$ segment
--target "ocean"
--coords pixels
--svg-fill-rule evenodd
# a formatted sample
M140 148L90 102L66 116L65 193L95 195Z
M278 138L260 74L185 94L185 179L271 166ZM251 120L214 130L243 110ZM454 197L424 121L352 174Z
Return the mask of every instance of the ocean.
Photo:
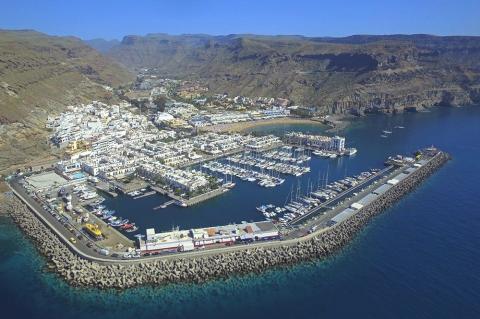
M261 217L254 207L266 203L282 204L294 184L305 188L309 182L315 182L319 174L328 170L331 179L352 175L369 168L380 167L387 155L409 153L421 147L434 145L450 153L454 158L418 188L371 222L351 243L336 255L326 260L275 269L262 273L211 281L203 284L178 284L161 287L141 287L120 291L106 291L70 287L54 274L45 271L45 261L16 227L5 217L0 217L0 301L4 318L170 318L271 318L480 318L480 173L480 107L460 108L437 108L425 113L408 113L393 116L372 115L356 121L340 134L347 136L347 144L358 149L356 156L334 160L312 160L312 173L299 179L290 179L280 187L268 190L249 183L239 182L231 192L197 207L185 209L173 207L156 211L151 209L165 200L156 196L136 200L125 198L108 202L124 216L137 222L144 228L151 225L160 230L167 230L174 226L185 228L239 222L243 220L257 220ZM282 134L286 129L320 133L326 128L316 125L259 126L255 132ZM383 130L393 131L387 138L380 137Z

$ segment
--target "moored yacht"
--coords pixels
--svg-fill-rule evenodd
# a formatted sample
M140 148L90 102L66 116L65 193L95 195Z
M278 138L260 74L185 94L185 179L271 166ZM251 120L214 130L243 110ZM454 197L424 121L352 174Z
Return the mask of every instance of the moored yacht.
M350 148L346 149L345 153L346 155L351 156L357 153L357 149L355 148Z

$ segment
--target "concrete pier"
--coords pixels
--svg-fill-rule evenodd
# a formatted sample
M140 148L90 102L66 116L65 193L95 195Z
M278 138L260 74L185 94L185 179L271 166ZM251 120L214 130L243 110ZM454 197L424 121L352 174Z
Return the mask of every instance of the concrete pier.
M169 192L162 188L157 186L151 186L152 189L160 194L167 196L173 199L175 204L180 205L183 203L185 207L194 205L222 194L229 190L228 188L222 187L217 188L219 189L212 190L206 193L187 199L181 197ZM170 204L171 201L167 202Z
M6 200L1 210L7 212L16 223L34 243L47 260L49 269L56 272L63 279L75 286L89 286L103 288L124 288L148 284L160 285L175 282L202 282L213 278L227 277L234 273L242 273L259 272L271 267L286 265L326 257L342 248L375 216L407 194L444 164L450 158L446 153L440 152L424 165L361 209L356 214L340 223L300 238L282 241L261 243L253 245L243 245L175 255L163 256L146 260L124 260L99 262L80 257L77 253L47 227L16 197Z

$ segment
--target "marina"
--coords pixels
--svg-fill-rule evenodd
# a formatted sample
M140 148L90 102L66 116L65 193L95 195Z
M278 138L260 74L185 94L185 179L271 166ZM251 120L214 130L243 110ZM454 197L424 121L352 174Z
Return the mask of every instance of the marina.
M416 153L416 160L405 157L403 165L397 165L395 170L385 176L380 183L392 186L384 191L378 187L369 186L353 197L352 201L331 209L331 215L326 225L313 221L284 235L270 221L234 224L186 230L174 229L158 233L152 228L146 229L146 235L136 235L139 245L136 251L119 255L105 249L95 250L101 257L90 255L80 246L72 246L78 243L73 239L67 240L60 229L52 227L62 241L88 260L85 268L80 265L81 276L66 276L69 281L74 280L88 286L93 279L103 288L115 287L120 288L130 287L140 283L148 283L153 274L164 271L150 265L158 258L164 259L163 265L172 262L176 264L175 269L183 269L179 272L169 272L170 279L161 278L167 282L173 282L187 280L197 280L211 278L210 268L194 266L198 261L206 263L215 268L215 277L231 270L240 273L249 272L251 268L258 270L295 261L306 260L328 256L329 252L338 250L372 217L399 199L448 161L448 155L434 148L428 148ZM30 236L38 240L59 241L58 237L41 229L46 226L30 215L23 213L14 200L9 212L21 227L28 227ZM88 275L89 269L88 262L123 263L129 266L119 267L117 274L122 280L107 281L105 276L112 278L112 272L109 266L98 264L94 276ZM27 200L33 214L37 214L47 225L51 225L46 218L51 218L31 205L36 205ZM233 263L241 267L231 269L233 255L222 254L231 251L249 264ZM75 258L71 251L54 250L58 258L66 259ZM181 259L177 262L170 260L178 256L195 256L195 259ZM21 187L17 189L14 181L12 191L22 199ZM119 227L136 227L122 219ZM96 234L95 226L87 226L92 234ZM77 259L74 267L78 267L81 262ZM59 271L63 275L67 274L60 267ZM193 267L194 271L182 271ZM111 222L113 227L117 226L116 222ZM112 214L111 210L102 214ZM125 276L125 270L130 274ZM97 205L97 209L103 208ZM102 276L100 282L98 276Z
M268 188L256 187L249 182L233 176L233 181L236 185L234 190L215 199L196 206L192 209L171 205L164 209L155 211L153 208L171 200L159 193L135 200L127 194L121 194L116 198L107 197L99 204L116 211L117 215L134 222L141 230L135 234L143 237L132 236L132 240L144 239L147 229L154 227L156 234L168 233L175 229L186 231L191 229L208 228L214 225L222 225L241 224L241 221L258 221L265 216L257 209L270 204L274 206L273 211L286 205L286 199L292 191L292 184L295 194L299 181L301 186L298 194L305 194L308 185L314 184L314 192L319 180L321 185L330 184L355 177L373 169L380 168L384 165L400 165L401 157L389 155L396 154L413 154L399 149L395 152L380 154L377 149L364 143L355 145L363 150L353 157L342 157L327 160L313 155L310 161L311 172L299 177L284 175L286 181L272 192ZM140 258L152 259L189 258L188 256L209 256L215 252L220 252L240 249L254 249L258 245L269 251L278 245L282 247L291 240L295 242L305 240L326 229L337 229L344 230L348 222L354 220L369 207L376 207L383 202L387 193L391 197L392 191L406 181L415 180L410 174L415 172L424 162L420 160L401 172L392 172L392 176L386 176L362 191L356 190L343 203L333 207L327 204L329 213L314 215L286 228L288 235L279 227L281 239L247 244L235 244L231 246L208 246L203 249L177 253L165 252ZM111 256L117 254L110 250L108 256L98 253L101 258L117 262L137 261L133 255L120 254L121 258ZM304 251L315 252L315 246L306 246L294 254L305 257ZM260 267L246 254L242 254L251 266ZM135 272L137 281L147 279L139 273ZM374 201L359 209L357 203L361 205L370 199ZM82 280L76 279L75 281L85 283L90 281L84 276ZM277 250L274 254L280 256L289 256ZM101 197L96 199L87 200L84 202L101 201ZM396 175L403 180L395 182ZM273 208L265 207L266 211L271 212ZM77 241L77 246L84 245L81 241ZM244 205L246 195L249 205ZM101 287L109 287L106 281ZM329 238L336 236L333 232ZM225 255L217 255L214 259ZM398 139L398 134L392 138ZM227 260L224 264L231 264ZM342 239L346 235L340 235ZM328 180L326 175L328 170Z
M209 133L179 140L175 143L145 141L141 144L125 144L131 152L127 157L134 160L124 167L118 166L124 176L110 175L110 166L98 165L96 157L104 158L106 149L104 144L94 152L75 160L59 162L49 176L55 181L58 175L66 189L56 196L54 184L39 192L33 187L28 190L42 200L47 200L46 207L76 233L76 238L83 234L103 251L104 255L128 256L136 259L146 252L139 248L148 229L155 229L155 234L169 233L175 243L180 235L183 243L187 237L195 237L191 230L213 227L229 230L230 225L241 225L245 223L270 223L278 232L278 236L270 239L297 238L316 230L330 227L362 207L363 199L351 203L340 212L340 207L360 196L377 183L385 183L384 178L400 167L411 164L415 159L399 155L365 165L363 151L357 155L357 147L346 147L346 137L325 135L320 132L298 132L286 129L281 136L269 133L220 134ZM180 252L190 251L192 246L177 247ZM411 167L398 180L414 172L415 167ZM106 106L94 104L86 107L96 110ZM242 241L240 236L235 236L234 246ZM116 153L120 160L126 153ZM333 212L340 213L339 217L332 216ZM111 192L116 196L102 196ZM170 157L164 157L167 151L171 153ZM104 192L95 192L100 187ZM237 227L239 232L247 230ZM131 242L125 243L123 236ZM194 243L193 250L199 249ZM385 130L384 134L393 135Z
M297 188L294 196L293 188L287 199L287 204L282 207L277 207L271 204L263 205L257 208L267 220L273 220L279 223L283 226L288 226L299 222L304 219L312 217L315 214L322 214L332 206L350 196L351 196L368 185L386 174L393 169L393 166L389 166L383 170L377 169L373 169L369 171L363 172L358 175L353 177L349 177L327 184L326 179L324 186L319 180L318 185L315 190L312 183L305 194L300 193L300 188Z
M202 220L203 228L199 229L199 224L191 224L186 230L172 224L172 230L156 233L153 229L151 221L165 214L151 214L139 213L137 209L130 209L134 214L122 214L127 205L122 205L114 209L108 199L97 199L83 204L87 214L79 209L77 201L86 201L82 196L89 193L89 186L82 184L73 187L66 185L60 188L57 200L52 193L55 189L46 187L42 192L35 191L29 183L24 184L27 191L35 193L35 198L41 202L46 200L43 205L44 209L53 216L65 219L64 226L74 232L78 228L76 238L83 239L82 233L100 247L104 255L129 256L126 258L138 258L145 256L176 252L184 252L203 249L206 243L224 246L237 245L247 241L254 242L268 240L293 239L301 237L320 229L327 229L345 220L373 202L377 196L381 196L382 189L397 185L442 153L433 148L427 148L416 153L415 157L398 155L387 158L384 169L375 168L329 182L329 162L323 179L319 170L316 188L313 181L307 178L306 191L302 193L300 177L291 176L291 188L284 205L272 204L263 204L256 206L256 211L262 214L264 218L255 217L252 222L242 221L240 225L230 222L214 227ZM127 255L120 253L112 246L105 247L101 242L112 238L112 232L108 236L103 233L110 229L124 234L136 243L134 248L128 248ZM158 200L159 194L155 195L156 191L146 188L109 200L116 202L122 198L136 203L149 199ZM246 172L235 166L215 162L216 166L208 167L221 172L226 176L233 175L243 182L249 183ZM153 212L161 208L168 211L170 205L178 202L171 200L150 208ZM232 179L221 183L233 187L237 184ZM259 184L267 178L262 175L253 175L256 179L260 178ZM142 233L145 228L147 238L144 242ZM212 191L223 193L224 188ZM259 225L270 225L266 228L256 227ZM202 237L201 245L195 241ZM211 196L207 193L198 196ZM272 176L268 175L271 180L275 181ZM304 159L309 162L312 158ZM58 203L53 205L49 201ZM179 205L179 209L186 209ZM71 239L72 244L76 239Z
M217 1L24 1L4 1L0 23L0 296L4 318L137 319L260 319L346 319L357 318L480 319L480 160L480 1Z
M249 168L253 167L262 170L267 170L279 173L293 175L298 177L310 171L308 164L311 158L303 148L294 148L287 146L285 146L279 149L266 152L247 152L226 158L229 161Z
M148 254L162 255L166 253L207 250L245 243L240 233L253 234L251 245L263 240L262 235L253 231L258 223L266 223L277 235L269 237L267 241L278 241L295 239L330 228L351 218L376 198L381 189L400 183L426 164L437 151L433 148L423 149L413 156L395 155L366 164L362 160L364 152L357 153L357 148L345 146L346 137L285 131L284 135L262 134L211 134L198 136L175 143L176 150L193 147L196 151L196 164L185 167L186 162L175 157L167 163L164 156L155 162L144 157L138 162L130 164L136 170L125 178L116 178L101 174L101 167L96 175L82 161L92 159L91 155L77 162L59 162L49 178L56 179L60 176L64 185L56 195L54 183L39 190L29 181L42 180L34 176L28 177L27 190L45 203L47 211L58 219L80 239L85 237L94 246L103 247L96 251L112 259L148 257ZM203 229L202 239L209 240L231 230L231 240L214 242L214 246L205 247L195 244L195 237ZM144 152L157 156L159 149L144 141L143 149L133 148L132 159ZM146 246L154 237L173 246L151 250ZM99 186L108 192L118 192L116 197L94 192ZM122 236L128 238L132 244L121 245ZM145 241L145 236L159 234ZM135 185L125 192L129 184ZM207 229L217 229L218 233Z
M345 148L345 138L337 136L332 138L322 135L287 132L280 138L270 134L247 138L236 135L230 137L213 134L209 136L220 141L221 149L236 150L232 153L208 149L215 157L210 161L208 156L197 164L180 168L156 162L144 163L136 169L135 177L125 183L111 182L102 177L86 181L72 179L79 184L76 195L80 202L94 201L86 210L101 222L96 224L84 217L76 227L94 239L107 239L103 234L105 226L124 235L139 247L138 241L147 229L154 228L161 233L175 229L194 229L216 225L230 225L243 222L271 222L279 232L279 236L289 236L308 221L322 217L329 211L353 197L385 175L395 165L402 164L402 157L394 158L386 169L372 168L362 171L355 164L358 160L356 148ZM120 189L118 196L101 198L90 187L100 185L109 192ZM69 178L65 170L76 170L77 164L68 166L61 162L55 172ZM243 196L248 196L249 208L243 204L232 206L231 202L242 202ZM65 209L67 213L78 206L75 199L72 206L68 200ZM207 151L205 138L198 138L203 152ZM233 147L234 140L245 144L244 150ZM129 184L136 185L134 189L122 194ZM252 192L252 183L261 187ZM109 251L115 251L115 247L109 246ZM82 226L82 222L93 226ZM272 193L271 188L279 189ZM97 226L95 233L92 229Z

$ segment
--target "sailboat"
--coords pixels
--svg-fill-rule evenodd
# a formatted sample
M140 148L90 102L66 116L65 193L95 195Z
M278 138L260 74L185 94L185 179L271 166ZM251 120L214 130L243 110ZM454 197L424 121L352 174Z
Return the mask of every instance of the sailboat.
M224 188L230 189L234 187L235 187L236 184L233 181L233 175L229 175L232 177L230 177L230 181L229 182L228 176L229 176L228 172L226 172L225 175L225 183L223 185Z

